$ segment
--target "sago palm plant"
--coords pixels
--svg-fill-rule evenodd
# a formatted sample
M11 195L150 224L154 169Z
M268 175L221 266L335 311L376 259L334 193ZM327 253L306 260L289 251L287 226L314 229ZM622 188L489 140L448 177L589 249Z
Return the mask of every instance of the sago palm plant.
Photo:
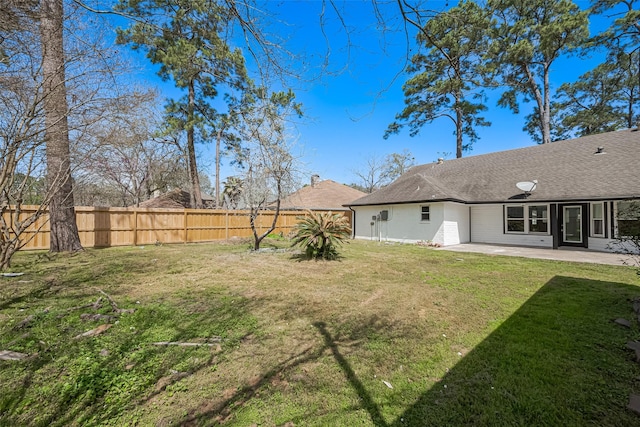
M300 219L294 230L295 234L293 238L293 246L298 246L303 247L308 258L316 259L335 260L338 256L337 247L350 237L351 233L348 218L341 214L334 214L331 212L318 212L316 213L309 211L305 217Z

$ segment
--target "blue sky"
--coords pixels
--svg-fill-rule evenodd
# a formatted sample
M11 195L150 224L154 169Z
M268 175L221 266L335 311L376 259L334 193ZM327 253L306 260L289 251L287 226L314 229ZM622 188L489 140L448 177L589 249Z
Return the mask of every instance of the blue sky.
M268 1L268 7L279 14L288 25L275 30L291 36L290 50L305 53L312 66L303 74L308 79L291 83L304 107L306 117L297 124L299 154L304 165L304 175L318 174L323 178L347 184L359 182L353 171L366 169L367 159L373 156L381 159L387 154L409 150L413 155L417 164L432 162L449 152L448 158L455 158L455 139L453 124L446 119L440 119L424 127L418 136L410 137L407 130L383 140L384 131L404 105L404 98L401 87L408 75L401 73L406 55L407 44L404 31L381 31L374 16L370 1L346 1L338 3L350 33L350 49L344 26L327 10L325 26L320 27L321 1ZM514 115L511 111L495 106L499 93L488 93L486 119L493 123L491 127L478 128L479 139L465 156L475 155L533 145L531 138L523 131L524 117L533 107L532 103L522 105L522 114ZM556 87L566 81L573 81L581 74L597 65L600 58L581 59L570 58L557 61L552 72L552 84ZM210 146L202 144L198 146L200 163L213 180L213 152ZM396 7L392 3L383 13L389 12L388 25L397 27L400 23ZM328 41L331 51L327 73L321 74L318 69L325 57ZM439 10L447 6L445 1L428 1L430 8ZM175 90L170 83L159 86L167 96L175 95ZM223 166L221 180L238 172L229 166ZM411 43L416 32L410 28ZM589 2L577 2L585 8ZM153 82L159 82L151 76L146 76ZM323 37L322 28L328 38Z

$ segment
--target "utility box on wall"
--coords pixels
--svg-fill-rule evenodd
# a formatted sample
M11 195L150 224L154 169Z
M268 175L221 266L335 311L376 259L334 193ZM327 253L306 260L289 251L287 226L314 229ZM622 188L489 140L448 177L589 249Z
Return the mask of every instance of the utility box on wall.
M387 221L388 219L388 210L382 210L380 213L380 220L383 221Z

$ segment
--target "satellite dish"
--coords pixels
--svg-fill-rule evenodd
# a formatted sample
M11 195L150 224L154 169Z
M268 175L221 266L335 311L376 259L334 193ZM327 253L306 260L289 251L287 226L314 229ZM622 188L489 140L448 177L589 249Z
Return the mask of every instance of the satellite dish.
M518 182L516 185L517 188L524 192L528 194L532 192L536 189L537 184L537 180L532 180L534 181L528 181Z

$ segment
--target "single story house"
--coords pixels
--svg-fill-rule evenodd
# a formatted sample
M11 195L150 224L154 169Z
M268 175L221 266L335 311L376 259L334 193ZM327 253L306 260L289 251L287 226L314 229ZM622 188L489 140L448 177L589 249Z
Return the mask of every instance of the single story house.
M366 193L343 184L338 183L332 180L321 180L318 175L311 176L310 184L305 186L281 200L281 209L288 210L328 210L341 212L350 210L345 205L366 195Z
M626 229L640 226L640 218L621 214L634 201L640 201L640 129L629 129L517 149L438 162L414 167L388 186L348 204L355 213L354 238L404 242L430 242L444 246L470 242L554 248L569 246L605 251L612 240Z

